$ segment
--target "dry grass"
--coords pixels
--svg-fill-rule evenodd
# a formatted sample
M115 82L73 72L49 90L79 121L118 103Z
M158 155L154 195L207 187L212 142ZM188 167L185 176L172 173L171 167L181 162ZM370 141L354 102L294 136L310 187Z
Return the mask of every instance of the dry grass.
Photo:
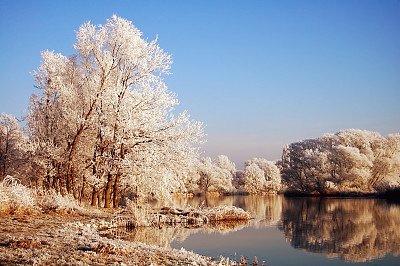
M173 208L166 208L156 211L146 205L137 206L132 203L128 204L128 208L113 214L107 211L95 211L81 207L72 197L63 197L59 194L48 192L42 192L23 186L17 178L7 176L0 184L0 234L0 264L24 264L31 265L58 264L73 265L104 264L155 265L237 265L236 263L223 258L218 261L183 250L176 250L144 245L138 242L132 242L100 236L98 231L102 228L109 228L123 226L152 226L163 223L174 224L180 223L184 224L193 223L198 227L208 224L223 223L225 227L233 221L246 221L250 218L250 214L239 208L229 207L203 208L205 207L192 208L189 206L184 210ZM90 216L95 218L88 223L83 222ZM66 224L66 220L74 221ZM74 215L65 215L73 212Z
M62 196L59 194L52 192L41 192L23 185L21 183L18 179L11 176L6 176L0 183L0 214L4 215L11 214L32 214L56 212L59 213L74 213L78 211L85 212L84 208L79 206L72 196Z
M200 226L208 224L225 223L234 223L239 222L243 224L242 221L245 223L252 219L250 213L243 210L243 209L233 206L225 206L209 208L200 207L194 208L188 206L184 209L180 209L172 207L164 207L159 210L155 210L146 205L142 206L128 205L127 212L120 218L118 224L129 227L150 226L157 226L165 224L170 225L183 224L193 226Z
M247 212L240 208L233 206L219 206L221 207L208 208L203 210L204 214L207 216L210 221L234 221L247 220L251 219L251 216L249 212Z
M46 213L53 212L63 213L63 212L67 213L79 211L83 210L83 209L72 196L73 195L60 196L62 195L52 192L46 192L41 196L36 198L37 202L37 206L41 209L40 210Z
M28 215L17 217L8 215L0 217L0 265L237 265L227 260L215 261L211 258L196 254L183 249L179 250L146 245L141 243L109 238L100 236L98 229L103 225L104 219L108 220L113 216L109 214L103 217L93 216L67 216L52 213L39 215Z
M37 211L35 204L35 200L37 196L34 190L32 190L22 185L18 179L11 176L6 176L3 181L0 182L0 214L29 214Z

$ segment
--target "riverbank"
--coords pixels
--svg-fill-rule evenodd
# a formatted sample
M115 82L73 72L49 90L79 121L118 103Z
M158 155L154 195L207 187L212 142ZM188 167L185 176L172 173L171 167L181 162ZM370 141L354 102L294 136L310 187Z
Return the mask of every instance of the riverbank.
M287 197L323 197L354 198L380 198L395 202L400 202L400 188L395 188L393 189L389 189L383 192L361 192L363 191L355 192L327 192L323 193L315 192L288 191L284 192L283 195Z
M219 261L188 251L147 245L142 243L108 238L99 234L100 230L113 224L116 218L115 214L107 212L97 212L93 214L56 214L58 213L27 215L6 215L0 217L0 265L102 265L106 264L125 265L238 265L222 257Z
M170 207L155 209L143 204L138 205L131 202L123 209L99 209L81 205L70 196L66 197L53 193L40 193L36 190L21 185L18 179L8 176L0 184L0 265L102 265L106 264L133 265L237 265L224 258L216 261L212 258L203 256L184 250L178 250L147 245L139 242L133 242L106 236L103 231L112 228L132 228L140 226L161 226L165 224L171 225L203 227L216 222L228 222L236 220L246 221L251 218L249 213L239 208L231 206L208 208L201 206L194 208L187 206L183 210Z

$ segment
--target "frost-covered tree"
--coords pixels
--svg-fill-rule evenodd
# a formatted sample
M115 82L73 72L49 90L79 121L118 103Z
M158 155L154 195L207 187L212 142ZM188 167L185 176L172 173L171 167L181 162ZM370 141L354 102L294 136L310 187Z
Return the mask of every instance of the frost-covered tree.
M201 191L206 193L209 192L215 192L224 193L233 192L234 188L232 184L233 177L233 173L232 173L234 165L233 163L229 161L228 157L224 156L219 156L213 163L210 157L202 158L198 167L198 172L199 176L198 180L198 184Z
M225 155L219 155L215 160L215 165L221 169L225 169L231 173L233 177L236 173L236 164L229 160L229 158Z
M183 169L182 165L197 158L197 149L193 144L198 143L203 134L202 123L191 121L186 111L174 117L173 111L178 102L175 95L168 90L163 80L163 75L168 74L172 58L157 45L156 40L148 42L141 37L142 33L128 21L115 15L103 25L95 26L89 22L82 25L76 34L77 42L74 47L78 53L68 57L48 51L42 52L42 62L34 76L38 87L42 91L31 97L29 124L31 139L38 144L37 156L43 161L42 175L51 175L51 186L63 193L70 193L77 197L82 197L90 185L93 205L100 204L103 194L105 207L118 206L119 186L126 185L133 189L137 196L153 194L156 198L162 192L169 191L172 184L183 183L179 179L184 177L185 173L176 173L176 169Z
M275 162L269 161L263 158L254 158L245 162L245 168L243 173L243 177L244 187L248 192L253 193L275 193L281 190L281 178L280 171Z
M399 140L399 135L390 135L386 138L377 133L364 130L349 129L341 131L335 134L327 134L319 138L304 140L300 142L293 143L285 147L283 151L282 164L283 170L282 174L285 185L291 190L300 191L309 193L313 192L326 193L332 190L341 192L356 191L372 191L379 187L382 182L391 180L398 183L400 172L399 157L400 153Z
M399 177L400 173L400 134L390 135L386 137L382 137L379 133L362 130L351 129L338 132L337 135L340 144L347 147L351 147L359 150L353 152L359 155L358 161L360 162L360 168L365 174L359 178L364 180L363 184L370 187L373 187L383 180L386 179L391 179Z
M244 184L244 189L250 193L255 193L262 192L264 189L265 182L264 173L259 167L256 163L252 163L248 165L247 165L244 170L242 176L242 177Z
M26 138L23 132L18 123L17 119L13 116L8 114L2 113L0 117L0 178L3 178L8 175L12 175L19 174L24 161L26 146Z
M291 189L307 192L317 191L322 193L325 191L327 178L326 173L327 175L326 169L328 161L326 152L321 146L319 140L308 139L301 142L291 144L284 147L283 156L283 173L284 183Z
M382 182L390 184L391 183L399 185L400 183L400 134L396 134L394 135L389 135L385 138L381 139L375 150L376 155L374 159L373 166L371 172L371 176L369 180L369 185L379 188Z

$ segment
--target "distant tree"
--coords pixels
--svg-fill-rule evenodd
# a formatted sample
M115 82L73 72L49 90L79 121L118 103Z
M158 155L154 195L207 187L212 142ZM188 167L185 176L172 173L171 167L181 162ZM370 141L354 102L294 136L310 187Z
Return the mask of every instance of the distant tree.
M273 162L263 158L253 158L245 163L245 168L243 173L243 177L244 187L248 192L253 193L275 193L281 190L281 178L280 171L275 162Z
M244 187L243 172L245 171L241 170L237 170L234 177L232 181L232 183L235 189L238 190L242 189Z
M232 177L235 176L236 172L236 164L229 160L229 158L225 155L219 155L215 160L215 165L221 169L224 169L231 173Z
M284 147L283 154L283 169L282 174L285 185L291 189L306 192L312 192L317 191L321 193L325 192L328 179L326 169L328 161L326 153L319 140L308 139L301 142L293 143Z
M308 193L313 192L325 193L329 190L335 190L344 192L351 191L372 191L379 186L379 184L385 180L398 180L400 172L399 158L400 154L399 135L390 135L386 138L382 137L379 133L362 130L350 129L341 131L333 135L328 134L316 139L310 139L299 142L293 143L284 147L282 159L282 176L284 183L289 189Z
M228 157L221 155L216 159L214 163L212 162L211 158L208 157L201 159L198 169L199 178L198 181L199 188L204 192L215 192L224 193L231 192L235 189L232 184L233 176L232 172L235 173L234 168L234 164L229 161Z
M209 192L211 187L212 187L215 182L215 173L213 167L211 157L201 158L198 168L199 177L198 182L199 187L204 193Z
M244 185L244 189L250 193L256 193L263 192L264 190L265 182L264 173L257 164L253 163L251 163L245 167L242 178L243 178Z
M371 172L371 176L369 180L369 185L376 187L379 187L383 181L390 183L393 181L396 184L400 184L400 134L396 134L394 135L389 135L385 138L380 140L378 144L375 148L375 156Z

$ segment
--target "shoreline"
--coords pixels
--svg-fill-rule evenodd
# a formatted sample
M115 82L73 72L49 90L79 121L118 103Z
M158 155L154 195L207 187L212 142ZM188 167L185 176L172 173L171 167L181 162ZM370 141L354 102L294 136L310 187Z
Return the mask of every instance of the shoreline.
M0 223L2 227L0 231L0 265L7 265L52 265L56 264L69 265L97 265L101 264L134 265L216 265L220 263L209 257L203 256L183 249L179 250L148 245L138 242L133 242L117 239L111 239L100 235L98 229L105 223L109 222L113 216L108 214L96 215L45 214L37 214L35 215L8 215L0 217Z
M386 199L386 200L400 203L400 188L396 188L382 192L328 192L324 193L312 192L288 191L287 191L282 194L286 197L312 197L317 198L315 197L324 198L373 198Z
M102 230L113 228L128 228L129 224L123 223L133 219L133 215L123 209L117 210L82 209L76 212L51 212L47 213L39 212L34 213L8 214L0 216L0 265L92 265L112 264L117 265L239 265L238 263L222 257L216 259L198 254L184 249L179 250L168 247L162 247L121 239L108 237ZM163 215L165 224L178 224L184 221L175 219L185 217L179 210L169 208ZM214 221L233 221L232 217L227 216L226 220L215 220L199 221L198 227L206 226ZM210 214L212 210L205 209L205 214ZM202 220L207 216L203 214L198 217ZM213 215L217 218L218 211L214 211Z

